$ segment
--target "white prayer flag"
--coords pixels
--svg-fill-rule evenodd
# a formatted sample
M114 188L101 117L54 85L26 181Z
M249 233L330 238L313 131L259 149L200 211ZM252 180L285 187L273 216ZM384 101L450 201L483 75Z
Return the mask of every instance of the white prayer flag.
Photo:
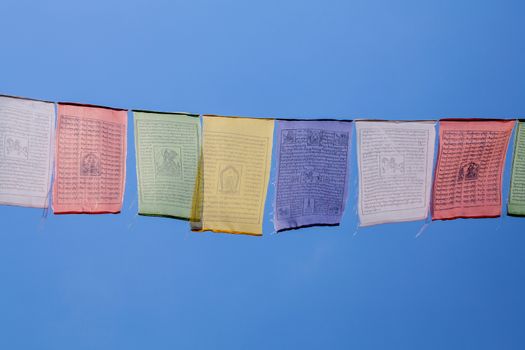
M55 123L55 110L54 103L4 96L0 96L0 204L42 208L47 208L49 196L53 161L53 146Z
M432 179L432 168L434 155L435 133L435 122L392 122L356 121L359 186L358 212L361 226L366 226L391 222L398 222L422 220L428 217Z

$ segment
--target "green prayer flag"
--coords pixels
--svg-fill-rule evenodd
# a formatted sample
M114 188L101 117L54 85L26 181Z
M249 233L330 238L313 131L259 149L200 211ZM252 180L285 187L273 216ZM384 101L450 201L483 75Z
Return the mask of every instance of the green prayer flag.
M511 178L510 194L508 206L508 214L511 215L525 216L525 122L519 121L517 129L515 139L514 153Z
M162 216L186 219L190 219L193 205L193 195L196 183L200 153L201 130L199 116L180 113L159 113L140 111L134 111L135 137L137 176L139 204L139 214L144 215Z

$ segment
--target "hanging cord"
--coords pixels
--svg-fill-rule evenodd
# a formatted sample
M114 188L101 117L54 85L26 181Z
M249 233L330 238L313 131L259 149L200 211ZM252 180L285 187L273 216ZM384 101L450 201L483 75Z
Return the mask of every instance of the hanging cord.
M431 223L432 221L430 213L430 209L427 213L427 216L423 224L418 231L415 236L416 239L420 237L427 229Z

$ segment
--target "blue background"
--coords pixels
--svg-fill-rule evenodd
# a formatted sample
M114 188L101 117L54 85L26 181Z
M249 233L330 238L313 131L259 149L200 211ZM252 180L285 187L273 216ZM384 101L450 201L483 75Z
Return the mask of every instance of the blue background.
M312 228L273 235L268 201L263 238L206 233L189 233L187 222L137 216L135 163L130 126L127 186L122 215L71 215L42 218L42 210L10 207L0 207L0 349L279 349L283 348L374 349L523 349L525 345L525 219L510 218L433 222L415 239L424 222L392 224L357 230L355 156L347 211L340 227ZM130 108L269 117L424 119L444 117L516 117L525 113L525 1L463 0L241 1L40 1L2 0L0 7L0 93ZM509 179L507 160L505 202Z

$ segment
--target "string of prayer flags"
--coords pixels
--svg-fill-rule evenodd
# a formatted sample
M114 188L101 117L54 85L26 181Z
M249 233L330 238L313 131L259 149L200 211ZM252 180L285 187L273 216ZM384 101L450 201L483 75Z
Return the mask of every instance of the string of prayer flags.
M75 213L117 213L121 210L124 188L126 168L126 153L127 111L118 109L65 103L58 103L58 111L55 174L55 179L53 189L53 209L56 214Z
M5 96L0 96L0 204L42 208L48 207L52 171L55 122L55 108L53 103L28 99Z
M508 208L508 215L525 216L525 122L520 120L517 124L517 128L515 138L514 154L512 166L512 170Z
M403 122L356 121L358 170L359 184L358 213L361 227L382 223L422 220L428 216L430 199L435 139L435 121Z
M488 121L476 120L441 120L440 125L440 144L434 182L432 220L442 220L458 218L470 218L497 217L501 215L501 185L503 170L508 143L515 121L511 120L492 120Z
M189 219L192 211L192 204L200 154L200 116L180 113L159 113L140 111L134 111L136 161L138 193L139 215L164 216L185 219Z
M204 231L208 230L217 232L238 233L256 235L262 235L262 225L265 201L270 173L274 120L246 118L211 116L203 116L203 170L202 209L200 230Z
M282 120L215 116L174 113L133 110L134 120L138 202L140 215L169 217L188 220L193 231L208 231L255 235L262 235L263 218L271 166L274 126L276 122L276 173L273 219L275 232L312 226L340 224L348 197L349 158L353 122L349 120ZM362 120L355 122L357 139L358 199L357 207L360 226L427 219L430 208L432 220L495 217L501 216L503 171L510 137L517 121L498 119L442 119L439 123L439 145L436 168L432 176L436 140L435 121L394 121ZM55 103L0 94L0 204L48 209L52 192L52 206L55 214L82 213L95 214L120 212L125 188L128 110L73 103ZM525 120L517 123L507 211L509 215L525 216Z
M277 179L275 187L274 212L274 227L277 232L285 230L318 225L338 225L342 217L347 197L348 167L352 123L348 121L294 121L278 120L276 132L277 138L276 152L277 156Z

